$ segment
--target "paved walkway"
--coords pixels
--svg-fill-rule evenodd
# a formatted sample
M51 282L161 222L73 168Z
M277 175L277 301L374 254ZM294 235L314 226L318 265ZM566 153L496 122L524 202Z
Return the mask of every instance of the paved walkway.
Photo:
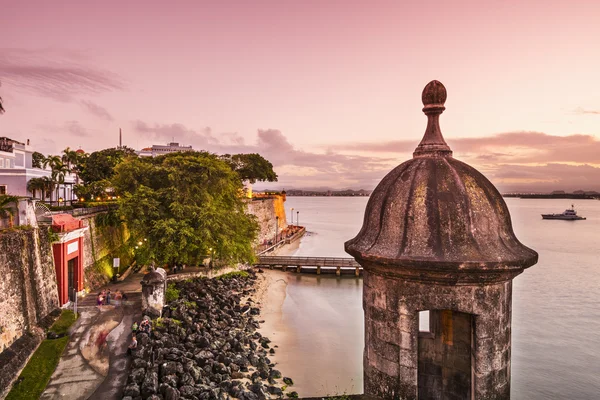
M124 304L117 307L111 306L95 306L96 294L92 293L79 301L78 308L80 318L73 329L71 338L47 387L40 399L45 400L63 399L74 400L97 399L108 400L120 398L127 377L128 365L130 361L126 354L133 321L141 318L141 281L144 274L138 273L130 276L122 282L105 285L114 292L118 290L127 293L128 301ZM98 333L108 330L107 345L100 348L95 343Z

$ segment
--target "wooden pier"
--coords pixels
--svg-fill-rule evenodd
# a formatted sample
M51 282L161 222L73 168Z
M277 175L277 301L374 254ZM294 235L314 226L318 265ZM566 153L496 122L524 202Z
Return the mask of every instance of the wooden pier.
M259 256L255 265L257 266L282 269L284 271L291 269L298 273L335 274L339 276L343 274L348 275L360 276L362 272L362 267L352 258L316 257L277 256Z

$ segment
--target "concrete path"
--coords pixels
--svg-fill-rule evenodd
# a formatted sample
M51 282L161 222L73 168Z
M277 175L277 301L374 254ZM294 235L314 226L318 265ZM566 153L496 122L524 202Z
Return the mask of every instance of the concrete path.
M95 302L95 293L91 293L79 302L78 310L80 317L72 332L71 338L47 387L40 399L45 400L65 399L72 400L99 399L106 400L119 399L126 380L130 359L125 356L134 319L139 322L141 309L141 287L140 282L144 274L138 273L130 276L122 282L106 285L113 293L117 290L127 293L128 301L120 306L106 306L96 307ZM107 345L100 348L95 344L98 334L103 331L110 332L107 338Z

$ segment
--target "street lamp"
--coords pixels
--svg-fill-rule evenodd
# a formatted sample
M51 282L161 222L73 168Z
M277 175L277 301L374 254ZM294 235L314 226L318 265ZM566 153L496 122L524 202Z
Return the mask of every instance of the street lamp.
M294 209L292 206L291 211L291 225L293 225L293 213Z
M210 248L209 249L210 255L209 268L212 269L213 267L213 251L212 247Z
M299 211L297 211L297 216L296 225L299 226Z
M280 217L276 216L276 225L275 236L275 240L274 244L278 243L277 242L278 230L278 222L279 218Z

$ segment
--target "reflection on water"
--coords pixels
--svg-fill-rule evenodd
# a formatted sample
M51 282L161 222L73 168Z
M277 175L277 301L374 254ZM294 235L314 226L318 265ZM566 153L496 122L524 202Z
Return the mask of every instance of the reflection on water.
M561 212L570 205L569 200L533 200L507 199L517 237L540 254L540 262L514 280L513 301L512 399L595 399L600 398L600 258L600 201L579 201L575 205L580 215L588 217L587 221L542 221L540 213ZM282 321L292 334L278 356L279 368L297 381L296 389L303 396L362 391L363 312L362 307L362 280L354 278L318 277L314 275L287 275L291 278L283 306ZM300 211L301 224L316 234L305 237L295 254L309 256L347 256L343 250L343 243L356 235L362 224L366 198L332 198L288 197L286 205Z

